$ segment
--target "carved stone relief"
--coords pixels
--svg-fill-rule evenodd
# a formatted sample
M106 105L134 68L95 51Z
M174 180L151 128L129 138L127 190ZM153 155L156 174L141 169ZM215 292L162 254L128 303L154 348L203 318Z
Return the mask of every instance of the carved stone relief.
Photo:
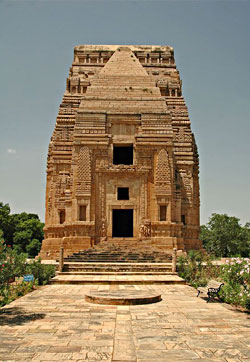
M165 149L161 149L158 155L157 159L157 163L155 177L155 190L156 194L167 194L171 193L171 173L167 151Z
M78 161L77 176L77 191L79 192L90 193L91 189L91 162L89 148L87 147L81 147L79 153Z
M140 234L142 238L144 237L148 238L146 237L151 237L151 222L148 220L146 220L142 222L140 226Z

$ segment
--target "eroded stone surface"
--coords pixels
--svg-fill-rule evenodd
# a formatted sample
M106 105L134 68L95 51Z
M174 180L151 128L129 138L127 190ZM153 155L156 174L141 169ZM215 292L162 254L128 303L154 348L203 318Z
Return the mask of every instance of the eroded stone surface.
M114 239L127 238L124 244L129 243L140 249L139 241L147 241L147 246L156 247L170 251L174 248L181 250L200 248L199 233L199 185L198 178L199 168L198 155L194 137L191 131L187 107L183 98L181 80L175 64L173 48L166 46L156 46L82 45L75 48L73 62L49 147L47 169L46 213L45 224L45 239L42 244L41 255L42 259L54 259L58 257L60 247L64 247L65 256L104 242L111 243ZM117 244L123 241L115 240Z
M130 291L124 290L108 291L101 290L103 291L90 291L85 295L85 299L87 302L99 304L116 305L130 305L147 304L159 302L161 301L161 295L155 292L143 290Z

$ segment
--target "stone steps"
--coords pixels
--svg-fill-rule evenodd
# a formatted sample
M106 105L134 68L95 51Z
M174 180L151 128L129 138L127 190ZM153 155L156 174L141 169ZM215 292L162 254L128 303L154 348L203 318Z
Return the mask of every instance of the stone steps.
M73 273L78 272L82 274L94 274L99 273L103 274L116 273L116 274L123 273L141 273L139 274L148 273L156 273L160 274L171 273L172 269L172 263L160 263L162 264L154 263L96 263L65 263L63 268L63 272Z
M57 272L56 275L72 275L70 276L79 275L83 275L81 276L90 275L115 275L113 276L120 275L128 275L132 276L137 275L162 275L163 273L159 271L160 272L152 271L149 272L145 271L140 271L142 272L134 271L110 271L100 272L96 271L90 272L70 271L72 272ZM177 275L177 273L167 272L165 272L164 275Z
M136 239L126 240L122 238L112 243L108 241L103 242L89 249L79 251L64 259L63 272L58 272L56 277L52 281L52 283L71 284L98 283L133 283L145 283L162 282L167 283L184 282L174 273L172 273L172 255L168 253L158 249L148 242L142 242Z
M149 263L153 262L153 260L149 259L142 259L134 258L136 259L128 258L123 259L113 258L108 259L104 258L94 258L96 259L88 258L90 259L84 258L80 258L75 257L77 258L71 258L64 260L67 262L87 262L96 263L100 262L107 263L118 262L122 264L125 263L129 262L132 263ZM158 260L154 260L155 263L160 263L160 262L164 263L165 261L166 260L156 259Z
M80 251L71 255L64 259L65 263L69 262L102 263L134 263L168 263L172 261L172 255L158 250L154 250L153 246L147 245L146 247L142 246L138 249L138 244L136 245L134 241L133 244L119 245L112 245L107 243L103 243L98 245L94 248L89 249Z
M110 285L141 285L164 284L185 284L185 280L181 278L175 274L140 275L107 275L109 274L101 275L86 275L68 274L58 275L49 282L52 284L77 284L82 285L87 284Z

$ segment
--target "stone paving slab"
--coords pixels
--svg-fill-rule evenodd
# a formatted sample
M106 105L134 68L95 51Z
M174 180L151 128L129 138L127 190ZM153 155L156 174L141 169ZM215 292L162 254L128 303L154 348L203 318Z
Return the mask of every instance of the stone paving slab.
M110 284L62 285L58 284L42 287L31 293L0 309L0 361L79 361L133 362L200 361L205 362L212 361L237 362L250 361L250 318L249 314L238 312L219 302L206 303L205 299L196 297L196 290L186 285L168 285L160 284L140 285ZM131 293L144 290L154 293L161 293L162 301L152 304L133 306L121 306L92 304L85 301L84 295L90 291L95 292L104 290L109 291L127 291Z

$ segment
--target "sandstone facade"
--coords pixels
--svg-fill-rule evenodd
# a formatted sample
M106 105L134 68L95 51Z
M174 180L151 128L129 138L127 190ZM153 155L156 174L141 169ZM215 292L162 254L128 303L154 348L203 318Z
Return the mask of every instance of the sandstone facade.
M105 240L107 242L126 238L127 242L138 242L138 249L142 240L169 250L173 248L184 250L202 247L199 238L199 161L194 137L191 130L187 107L182 95L182 84L175 64L173 48L166 46L147 46L81 45L74 48L74 60L67 79L66 90L59 111L48 152L46 202L45 237L40 254L42 258L57 258L60 246L64 247L66 255L88 248Z

